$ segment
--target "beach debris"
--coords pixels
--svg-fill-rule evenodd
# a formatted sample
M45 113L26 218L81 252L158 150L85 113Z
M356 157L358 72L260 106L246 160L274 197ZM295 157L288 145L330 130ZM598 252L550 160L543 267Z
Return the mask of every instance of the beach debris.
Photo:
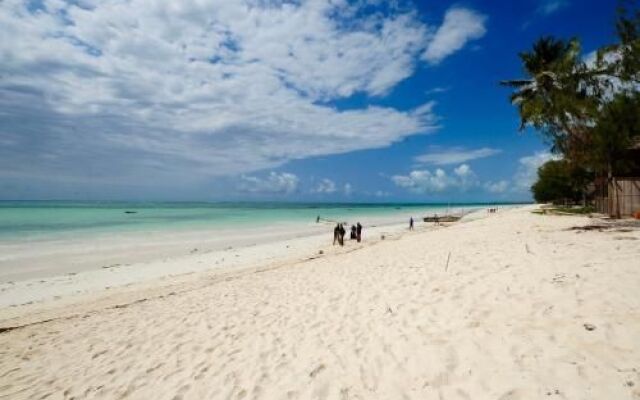
M584 328L588 331L594 331L596 328L596 326L592 324L588 323L584 323L586 324L583 324Z
M568 230L581 231L588 231L597 230L601 232L606 229L608 229L609 228L605 225L588 225L584 226L575 226L568 229Z
M566 275L564 274L557 273L552 279L552 283L555 284L561 285L565 284Z
M529 244L525 244L525 248L527 253L529 254L533 254L530 249L528 245Z
M634 386L634 382L630 380L626 382L626 384L628 387L632 387Z
M316 368L312 370L309 374L310 377L313 378L319 373L327 367L323 364L321 364L316 367Z
M381 240L385 240L385 235L381 235Z
M320 255L324 254L324 251L323 250L319 250L318 254L320 254Z
M451 252L449 252L448 255L445 268L445 272L449 271L448 270L449 263L451 254Z

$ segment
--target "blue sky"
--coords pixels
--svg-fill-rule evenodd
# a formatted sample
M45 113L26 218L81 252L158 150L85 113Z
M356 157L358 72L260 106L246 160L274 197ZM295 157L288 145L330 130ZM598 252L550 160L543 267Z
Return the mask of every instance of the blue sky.
M516 110L508 103L508 90L498 85L499 80L523 76L517 55L542 35L581 38L585 56L600 46L614 42L615 1L596 0L442 1L317 0L313 1L145 1L109 2L89 0L4 1L0 5L0 121L0 199L383 201L530 201L529 188L538 166L550 157L546 146L534 132L519 133Z

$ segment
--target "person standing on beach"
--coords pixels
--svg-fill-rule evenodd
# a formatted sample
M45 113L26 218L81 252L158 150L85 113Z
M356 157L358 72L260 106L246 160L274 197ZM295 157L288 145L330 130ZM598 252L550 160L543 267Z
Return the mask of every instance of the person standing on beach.
M362 233L362 226L358 221L356 228L356 236L358 244L360 241L361 243Z
M340 246L344 246L344 237L346 232L344 228L343 224L339 224L339 242Z
M357 229L355 225L352 225L351 228L350 239L352 240L357 238Z
M335 245L337 240L339 244L340 242L340 224L337 224L335 228L334 229L333 245Z
M414 229L414 221L413 217L410 217L409 225L409 229L412 230Z

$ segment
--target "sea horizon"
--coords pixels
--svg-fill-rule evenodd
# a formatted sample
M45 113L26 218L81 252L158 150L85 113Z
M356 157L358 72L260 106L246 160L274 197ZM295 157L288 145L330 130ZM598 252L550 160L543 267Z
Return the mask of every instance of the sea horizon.
M130 232L134 233L258 228L286 224L311 224L319 217L323 223L359 220L400 222L409 217L419 218L429 213L446 213L454 210L482 208L488 205L512 206L527 203L503 202L483 203L479 202L435 203L400 202L376 203L336 202L226 201L209 202L199 201L113 201L92 200L88 201L66 200L0 200L0 239L41 239L73 237L77 234L86 235L108 234Z

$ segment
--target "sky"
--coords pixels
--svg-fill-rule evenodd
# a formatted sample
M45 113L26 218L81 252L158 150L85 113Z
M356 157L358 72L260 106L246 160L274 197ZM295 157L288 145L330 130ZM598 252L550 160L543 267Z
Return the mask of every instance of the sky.
M531 201L530 190L538 166L553 157L539 134L528 129L520 133L517 111L508 101L509 90L497 82L524 76L518 55L543 35L580 38L585 58L600 46L614 43L615 0L475 0L450 2L442 0L311 0L307 1L255 0L75 0L1 1L0 10L0 199L141 200L228 201L424 202Z

